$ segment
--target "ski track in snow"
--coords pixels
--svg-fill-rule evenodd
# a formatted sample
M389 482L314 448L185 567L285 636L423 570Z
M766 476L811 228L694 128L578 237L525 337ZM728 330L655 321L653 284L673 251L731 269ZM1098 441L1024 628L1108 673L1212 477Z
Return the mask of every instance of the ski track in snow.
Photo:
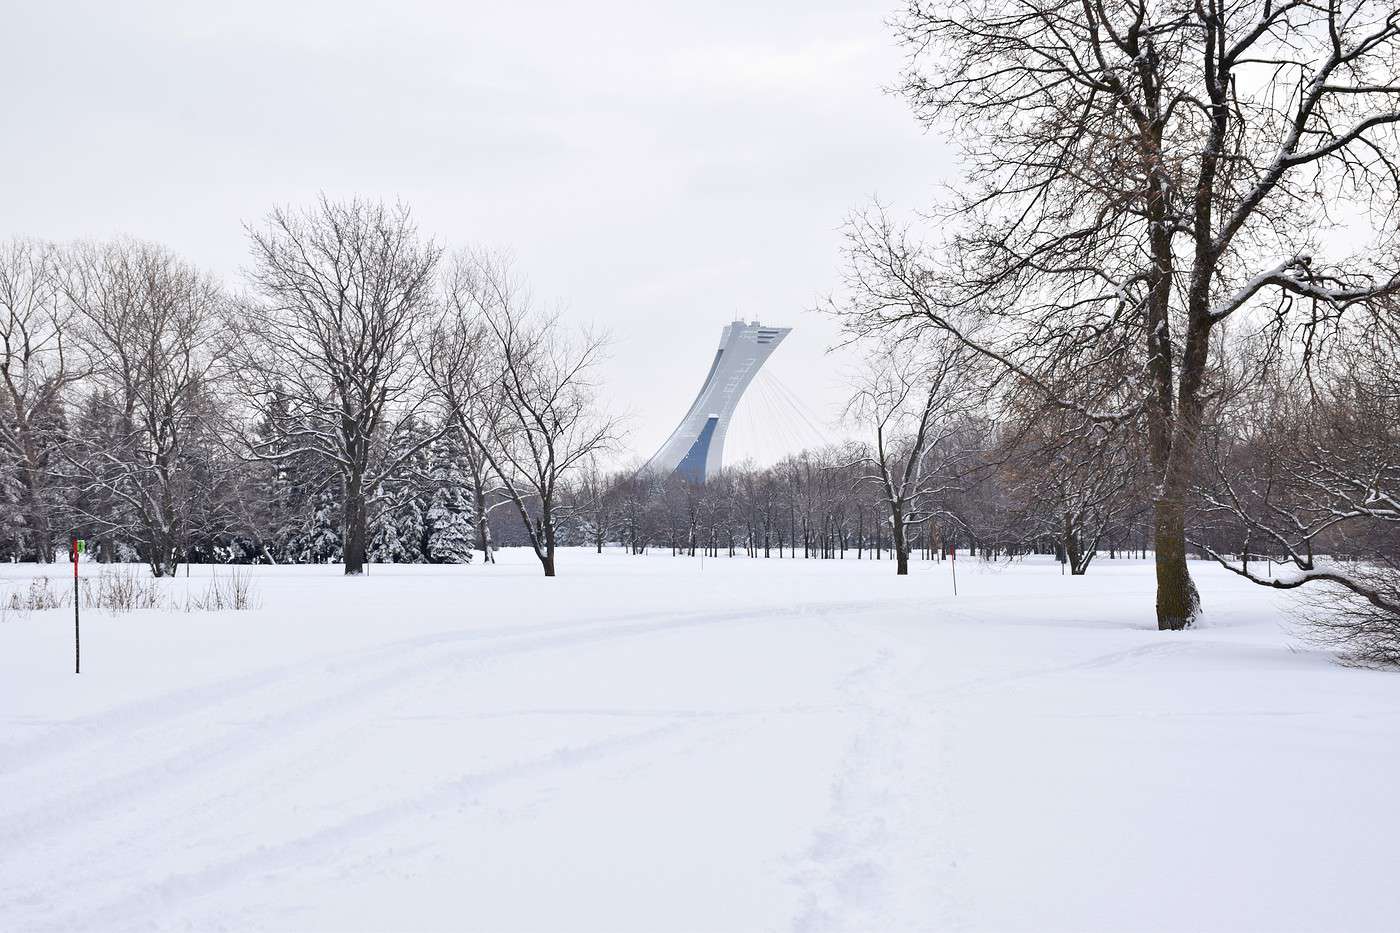
M450 642L477 639L471 632L456 638L442 636L412 646L392 645L374 655L371 663L341 664L331 662L310 678L288 667L251 677L188 709L179 696L146 705L145 714L132 717L120 712L114 721L87 723L78 731L101 734L108 744L136 740L133 734L182 720L201 709L235 700L275 685L294 688L298 695L306 695L309 679L331 689L306 702L275 706L276 718L156 760L141 769L78 788L16 818L0 822L0 838L23 842L31 831L60 832L67 822L79 822L89 810L107 809L134 794L151 794L184 777L194 777L225 759L283 743L330 717L338 717L378 701L381 694L442 669L457 669L465 662L478 662L527 652L562 649L587 643L663 632L692 626L744 621L753 614L735 613L719 616L701 615L661 622L600 626L561 625L553 628L566 634L536 633L505 638L506 644L462 651L441 651ZM23 748L4 756L20 764L12 774L42 761L43 754L29 756ZM399 662L403 653L426 653L425 657L375 672L386 661ZM344 687L345 677L364 674L367 667L372 675ZM82 744L80 737L67 735L70 749Z
M278 686L305 693L308 680L324 681L333 687L343 684L346 678L370 675L368 680L355 680L353 688L335 690L299 707L290 717L279 711L279 728L293 729L304 720L312 724L323 709L372 699L374 694L437 670L458 668L464 663L528 652L564 649L595 642L667 632L693 627L828 614L861 608L871 604L832 602L779 611L674 614L657 621L658 613L642 613L631 618L642 620L620 624L617 616L522 629L501 629L490 632L446 632L407 641L390 643L371 651L359 650L327 660L310 673L300 665L282 665L205 687L184 690L56 727L42 736L9 746L0 746L0 762L5 762L4 774L15 774L75 749L91 750L94 741L108 743L127 740L133 734L193 716L209 708L225 705ZM464 651L443 650L463 641L504 642ZM375 669L400 662L404 655L426 655L378 674Z
M594 641L656 633L697 626L832 614L866 609L880 604L869 601L832 601L783 609L755 611L617 615L530 627L502 627L488 630L448 631L334 655L320 663L320 670L311 673L338 679L356 675L413 654L427 653L429 658L374 679L376 685L470 660L528 651L566 648ZM248 697L255 693L295 681L300 691L308 674L303 665L288 664L140 701L101 714L59 724L38 737L0 747L0 759L7 773L16 773L71 750L91 748L93 741L113 741L113 735L125 735ZM443 653L442 649L464 641L503 641L507 644L479 651Z
M1269 621L1165 635L1119 619L1117 579L1034 578L1034 603L1006 599L1017 569L968 574L965 597L929 596L934 579L884 580L882 567L832 565L831 573L881 574L878 592L856 599L841 580L801 576L789 596L745 588L742 563L715 562L692 608L683 608L694 577L643 593L635 605L604 589L522 611L508 600L462 624L383 639L372 609L356 622L372 639L336 649L333 632L284 659L271 641L250 640L241 660L140 699L87 705L82 715L0 714L0 931L380 928L385 904L370 898L371 914L324 913L361 887L399 897L450 866L478 866L477 840L534 840L550 848L497 851L504 880L534 879L525 903L460 878L479 900L414 915L428 927L501 929L882 931L1152 927L1158 929L1367 929L1400 906L1389 894L1311 901L1307 883L1280 884L1271 924L1216 895L1212 914L1190 899L1151 919L1136 912L1138 879L1119 866L1170 862L1177 846L1275 877L1296 863L1323 873L1322 890L1379 890L1350 869L1386 861L1358 827L1400 828L1384 779L1355 787L1373 823L1348 822L1345 800L1310 831L1306 852L1336 853L1330 863L1270 862L1270 854L1298 844L1284 815L1320 803L1306 789L1387 771L1370 753L1400 739L1400 702L1385 676L1341 670L1318 656L1288 651ZM1181 805L1171 795L1171 763L1237 753L1236 769L1291 773L1292 781ZM647 559L598 566L683 571L694 563ZM1102 861L1062 867L1039 851L1074 853L1103 853ZM1237 835L1200 844L1202 828L1239 819ZM1112 877L1116 900L1073 882ZM621 873L589 874L594 852ZM1085 600L1086 586L1106 586L1107 605ZM1133 782L1159 773L1163 782L1139 793ZM812 565L792 561L773 570L802 575ZM597 824L588 809L633 822ZM238 621L210 636L244 637ZM1067 797L1082 783L1097 797ZM1083 815L1103 811L1106 828Z
M461 674L463 667L540 651L552 651L701 627L798 619L815 620L879 606L869 600L813 602L780 610L613 615L538 626L437 633L338 654L309 671L300 665L281 665L200 688L182 690L90 717L5 750L0 777L10 778L68 754L100 752L103 747L141 743L152 749L171 747L170 753L149 756L141 766L80 784L30 806L0 814L0 837L8 841L0 856L0 873L37 847L83 831L103 815L147 809L179 787L203 780L211 770L277 748L284 765L316 761L319 747L353 739L355 712L384 702L384 695L441 673ZM96 909L39 922L38 929L81 929L103 927L102 918L171 903L234 882L254 870L291 866L398 821L429 816L436 808L507 782L633 750L701 720L735 718L735 712L692 710L577 710L564 708L515 711L515 715L582 714L671 719L666 725L575 749L565 747L521 765L461 777L423 794L366 812L297 840L269 848L261 846L195 872L184 873ZM167 741L162 733L204 728L208 712L253 699L276 714L228 728L205 742ZM126 873L99 867L138 864L142 856L139 840L130 836L104 857L94 859L99 877L111 881ZM51 885L3 894L10 904L41 906L60 900L69 882L58 876ZM270 789L250 787L202 803L226 808ZM821 707L788 706L753 712L765 716L826 711ZM188 815L173 811L148 822L147 829L167 829ZM343 721L310 747L297 744L305 735L324 728L329 720Z
M543 756L505 768L464 775L400 800L355 815L291 841L271 846L258 845L193 871L185 872L138 889L112 902L44 921L36 930L102 929L114 918L145 915L155 908L164 910L217 889L238 883L252 874L270 874L311 864L342 851L346 846L374 836L403 821L430 821L443 810L483 806L483 797L501 785L537 777L552 771L569 771L612 756L637 751L673 736L684 724L666 724L619 738L576 747L562 747ZM61 895L66 886L61 883L46 891L30 894L21 900L40 904Z

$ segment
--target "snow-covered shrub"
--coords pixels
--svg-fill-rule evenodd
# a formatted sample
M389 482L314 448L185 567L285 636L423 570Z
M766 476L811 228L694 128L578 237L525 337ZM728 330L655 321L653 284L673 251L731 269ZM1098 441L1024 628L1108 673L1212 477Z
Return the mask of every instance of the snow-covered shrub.
M253 594L252 580L248 574L235 570L229 576L214 576L201 596L188 596L184 607L185 612L204 611L239 611L257 608L258 603Z
M96 578L88 577L82 581L82 604L84 608L105 609L114 613L163 607L162 591L154 578L147 574L138 575L135 568L127 566L101 570Z
M258 608L259 604L250 576L236 570L227 576L215 576L201 593L192 593L175 578L157 579L134 567L112 567L81 579L79 585L79 606L85 610L100 610L115 614L143 610L196 612L209 611L238 611ZM32 579L24 586L0 594L0 610L25 614L36 611L72 608L74 595L71 578L57 579L41 576Z
M64 598L60 593L56 592L49 578L45 576L33 578L26 588L8 593L3 602L4 609L20 612L60 608L64 605Z

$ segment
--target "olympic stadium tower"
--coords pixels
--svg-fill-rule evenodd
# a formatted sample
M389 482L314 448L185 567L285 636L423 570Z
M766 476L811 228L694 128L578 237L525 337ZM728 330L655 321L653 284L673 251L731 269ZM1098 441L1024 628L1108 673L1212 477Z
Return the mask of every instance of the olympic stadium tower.
M694 401L678 426L643 469L669 475L673 473L693 482L703 482L722 468L724 440L732 417L742 395L763 364L792 329L739 321L725 327L715 356L708 373Z

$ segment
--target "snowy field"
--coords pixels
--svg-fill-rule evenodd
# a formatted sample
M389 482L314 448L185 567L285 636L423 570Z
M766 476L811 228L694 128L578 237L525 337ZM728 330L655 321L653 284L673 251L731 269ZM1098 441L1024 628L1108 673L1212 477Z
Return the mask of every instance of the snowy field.
M256 568L258 611L216 614L86 615L82 675L72 675L71 613L59 609L0 620L0 930L896 931L901 930L1395 930L1400 922L1400 675L1345 669L1299 646L1283 624L1283 599L1196 563L1208 617L1204 628L1175 635L1153 631L1150 565L1101 559L1086 578L1066 577L1049 561L992 567L961 559L954 598L947 564L915 564L912 578L895 579L890 563L700 559L565 552L558 579L543 580L528 553L506 553L498 567L374 567L367 578L343 579L335 567ZM35 567L4 565L0 583L28 579ZM168 585L199 587L208 566Z

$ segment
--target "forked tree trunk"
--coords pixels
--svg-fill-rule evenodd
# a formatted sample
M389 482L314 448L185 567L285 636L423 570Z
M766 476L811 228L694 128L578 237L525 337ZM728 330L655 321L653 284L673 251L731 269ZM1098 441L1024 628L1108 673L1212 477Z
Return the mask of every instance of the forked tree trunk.
M1066 510L1063 521L1064 554L1072 576L1085 575L1093 556L1092 552L1083 547L1080 522L1070 511Z
M471 474L473 503L475 511L475 523L476 546L482 553L483 564L495 562L491 549L491 540L485 489L485 471L478 456L474 453L467 457L468 468ZM469 450L474 452L475 448L469 446Z
M148 567L156 578L175 576L178 566L178 550L173 533L155 521L149 521L144 531L150 543L145 550Z

